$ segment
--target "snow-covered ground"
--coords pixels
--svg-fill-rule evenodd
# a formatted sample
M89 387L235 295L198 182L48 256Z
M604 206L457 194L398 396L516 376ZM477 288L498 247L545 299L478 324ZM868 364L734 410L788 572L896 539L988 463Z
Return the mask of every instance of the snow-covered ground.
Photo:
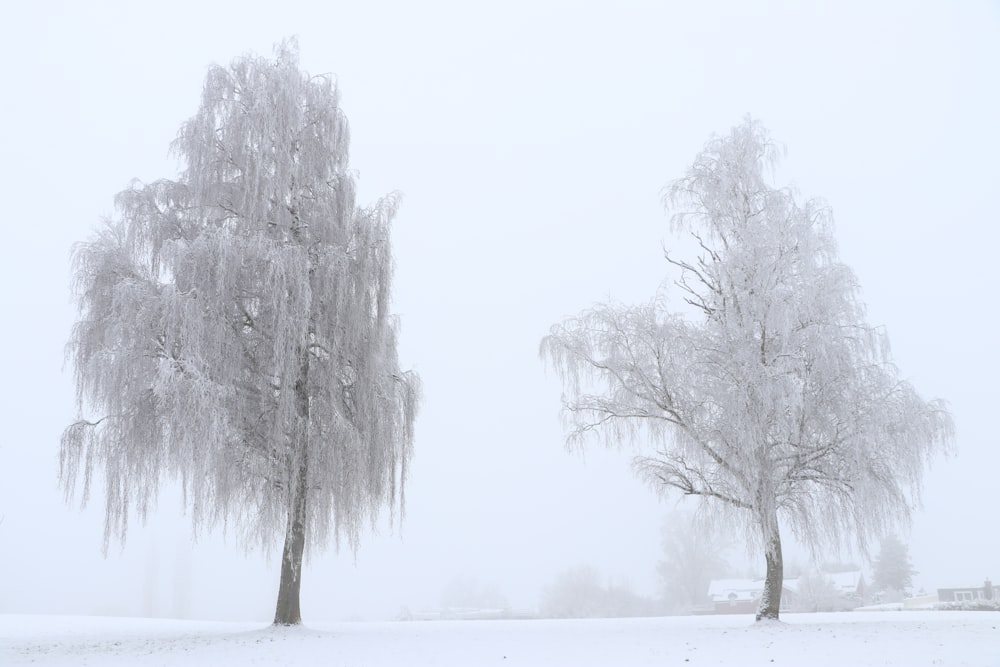
M284 630L252 624L90 617L0 615L0 665L183 665L187 667L234 665L418 666L423 665L474 667L484 665L565 667L667 665L819 666L946 665L1000 666L1000 612L935 612L921 611L786 615L782 623L755 624L749 616L719 616L593 620L465 621L321 624Z

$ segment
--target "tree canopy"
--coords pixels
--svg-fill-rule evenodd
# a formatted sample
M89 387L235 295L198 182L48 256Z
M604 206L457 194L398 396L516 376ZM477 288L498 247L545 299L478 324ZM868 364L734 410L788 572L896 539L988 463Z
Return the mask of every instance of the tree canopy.
M237 529L246 546L270 547L283 535L282 582L276 622L299 622L298 593L303 548L345 538L354 547L366 522L375 521L382 507L401 508L419 392L418 376L399 369L396 348L398 322L389 311L392 270L390 226L399 202L395 193L366 208L355 204L355 181L348 169L349 131L333 78L300 72L295 42L278 46L274 60L248 55L208 70L197 114L184 123L172 148L185 166L178 179L133 184L116 197L117 216L73 252L75 289L80 315L68 344L81 412L98 416L77 421L64 431L61 448L61 480L69 494L81 484L85 503L98 468L105 484L106 542L114 535L125 538L131 513L144 520L164 476L180 479L188 511L197 527L221 522Z
M867 323L855 274L838 260L830 210L816 199L800 203L791 188L776 188L767 181L768 172L777 162L778 150L760 123L750 119L708 142L685 175L665 188L664 202L672 211L671 228L692 240L695 256L684 259L665 253L675 277L673 288L685 301L670 310L665 294L639 306L603 303L553 326L540 351L562 379L569 444L597 440L613 446L626 441L646 448L634 461L639 474L659 488L702 497L743 524L749 544L763 549L768 564L768 582L761 604L761 617L778 617L782 562L779 524L786 524L804 543L840 542L853 534L863 546L897 520L906 520L918 496L925 463L952 440L953 423L942 400L925 401L892 364L886 332Z

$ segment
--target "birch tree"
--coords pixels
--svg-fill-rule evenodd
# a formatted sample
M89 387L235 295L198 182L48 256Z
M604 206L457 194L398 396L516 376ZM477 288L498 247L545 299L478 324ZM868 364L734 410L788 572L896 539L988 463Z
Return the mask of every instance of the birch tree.
M355 548L362 530L388 506L391 518L401 511L419 392L418 376L398 368L396 319L389 312L392 271L390 227L399 199L391 194L368 208L355 205L355 182L348 168L349 133L335 83L327 76L309 76L298 68L297 45L288 41L277 48L275 60L248 55L209 70L196 115L184 123L172 147L184 167L178 179L133 184L115 197L117 216L73 251L74 281L79 313L67 350L75 372L81 418L66 429L61 440L60 477L69 497L78 489L85 504L96 480L103 481L105 494L105 551L112 536L125 540L130 515L145 520L163 478L179 478L196 529L223 523L248 546L269 549L284 537L275 624L299 624L302 563L307 546L346 542Z
M781 525L806 544L841 543L852 535L862 548L896 522L905 522L919 499L922 471L932 456L952 442L953 424L942 400L924 400L892 364L886 332L867 323L855 275L838 260L829 210L814 199L800 204L792 189L772 187L766 177L777 161L777 149L759 123L749 120L706 144L684 176L665 187L664 202L672 212L670 228L692 240L692 256L684 258L665 252L682 303L669 304L663 293L649 303L633 306L607 302L557 324L541 343L541 353L562 378L569 445L595 440L611 445L627 442L644 447L634 462L639 474L660 489L699 497L744 526L748 546L764 550L767 583L757 618L778 618L782 583Z

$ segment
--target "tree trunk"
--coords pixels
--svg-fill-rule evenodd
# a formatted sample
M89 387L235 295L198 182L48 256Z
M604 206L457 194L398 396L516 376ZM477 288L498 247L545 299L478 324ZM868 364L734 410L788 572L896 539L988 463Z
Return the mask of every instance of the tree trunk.
M766 541L765 557L766 561L766 576L764 589L761 599L761 604L756 616L757 621L764 619L778 620L783 583L783 565L780 535L777 523L775 522Z
M291 505L282 556L280 582L274 622L275 625L295 625L301 623L300 594L303 556L305 541L305 531L307 476L307 456L303 453L294 490L295 495Z
M297 469L294 476L293 489L282 556L281 574L274 625L294 625L301 624L300 595L303 555L305 542L309 452L309 395L308 391L309 363L308 351L302 351L299 376L294 386L296 410L299 419L298 452Z

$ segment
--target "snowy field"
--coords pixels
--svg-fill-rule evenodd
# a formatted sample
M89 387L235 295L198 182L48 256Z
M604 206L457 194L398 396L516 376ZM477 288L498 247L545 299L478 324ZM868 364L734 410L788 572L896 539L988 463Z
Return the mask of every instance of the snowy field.
M473 667L483 665L568 667L666 665L802 665L815 666L950 665L1000 666L1000 612L926 612L922 611L787 615L782 623L754 624L750 616L728 616L598 620L458 621L318 624L301 628L279 629L252 624L92 617L0 615L0 665L183 665L187 667L232 665L417 666L425 665Z

